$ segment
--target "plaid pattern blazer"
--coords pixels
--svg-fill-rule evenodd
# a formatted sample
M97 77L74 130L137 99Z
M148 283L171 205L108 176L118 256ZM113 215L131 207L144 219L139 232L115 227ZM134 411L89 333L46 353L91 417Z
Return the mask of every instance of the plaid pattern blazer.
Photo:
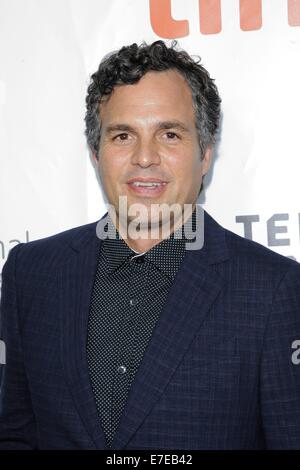
M300 339L300 264L276 253L253 241L246 240L221 226L205 211L204 247L199 250L188 250L177 274L134 381L111 448L118 449L300 449L300 366L295 346ZM91 295L100 241L96 234L97 221L46 238L17 245L11 250L4 266L1 301L1 339L6 343L6 365L2 366L0 405L0 449L106 449L104 436L91 387L86 355L87 325Z

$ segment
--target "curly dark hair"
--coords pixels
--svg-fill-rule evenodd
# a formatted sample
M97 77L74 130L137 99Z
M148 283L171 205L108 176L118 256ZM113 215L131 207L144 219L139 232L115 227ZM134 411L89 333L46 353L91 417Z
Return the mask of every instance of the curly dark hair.
M98 157L101 128L99 113L99 105L101 101L109 98L115 86L126 84L133 84L137 82L149 71L163 71L171 69L177 70L186 80L191 89L195 113L201 156L202 159L206 149L215 143L215 138L219 125L221 99L214 81L204 67L199 63L202 59L198 56L196 61L185 51L176 49L177 41L173 40L169 48L161 39L148 45L144 42L139 46L135 43L123 47L119 50L109 54L102 60L97 71L91 75L91 80L87 90L85 122L86 126L85 133L89 147Z

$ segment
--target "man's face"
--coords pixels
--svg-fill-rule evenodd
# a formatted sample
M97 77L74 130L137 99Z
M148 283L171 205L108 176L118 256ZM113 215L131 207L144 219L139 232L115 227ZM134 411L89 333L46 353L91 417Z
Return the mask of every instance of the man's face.
M116 87L108 100L100 105L101 135L98 160L94 157L108 202L114 206L118 215L119 196L127 196L127 206L137 202L146 206L150 218L151 204L179 204L196 203L203 176L208 171L211 157L211 150L207 151L202 162L200 158L200 151L195 121L195 115L190 88L182 76L173 69L162 72L149 72L142 77L138 83L131 85L123 85ZM128 182L135 178L140 181L159 179L165 183L158 186L144 187Z

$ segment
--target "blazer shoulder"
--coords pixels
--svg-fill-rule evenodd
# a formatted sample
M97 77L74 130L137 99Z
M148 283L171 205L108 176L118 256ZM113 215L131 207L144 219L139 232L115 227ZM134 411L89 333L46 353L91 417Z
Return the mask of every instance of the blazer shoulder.
M12 248L9 253L6 263L15 262L17 257L18 266L21 271L23 268L29 271L33 268L44 267L46 270L64 261L72 252L72 246L74 243L79 244L83 241L96 236L96 226L98 221L71 228L49 236L24 243L20 243Z
M273 273L277 272L279 275L283 275L291 269L300 275L300 263L294 259L280 254L257 242L243 237L225 228L224 227L225 236L230 254L232 259L234 259L242 265L252 265L254 269L259 270L265 273L270 270Z

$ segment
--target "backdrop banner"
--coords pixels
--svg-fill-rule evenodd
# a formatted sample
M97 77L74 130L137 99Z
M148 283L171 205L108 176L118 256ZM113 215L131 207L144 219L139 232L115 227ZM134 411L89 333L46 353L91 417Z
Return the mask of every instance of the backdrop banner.
M26 242L51 235L73 227L98 220L106 211L104 199L90 159L84 135L85 97L90 75L96 70L102 57L109 52L134 42L177 39L179 45L194 56L199 56L215 82L222 98L222 116L220 136L215 149L213 165L204 180L204 190L198 201L220 224L240 235L253 239L275 251L300 261L300 146L299 142L300 76L300 0L51 0L0 0L0 150L1 160L0 183L0 272L11 247L20 242Z

